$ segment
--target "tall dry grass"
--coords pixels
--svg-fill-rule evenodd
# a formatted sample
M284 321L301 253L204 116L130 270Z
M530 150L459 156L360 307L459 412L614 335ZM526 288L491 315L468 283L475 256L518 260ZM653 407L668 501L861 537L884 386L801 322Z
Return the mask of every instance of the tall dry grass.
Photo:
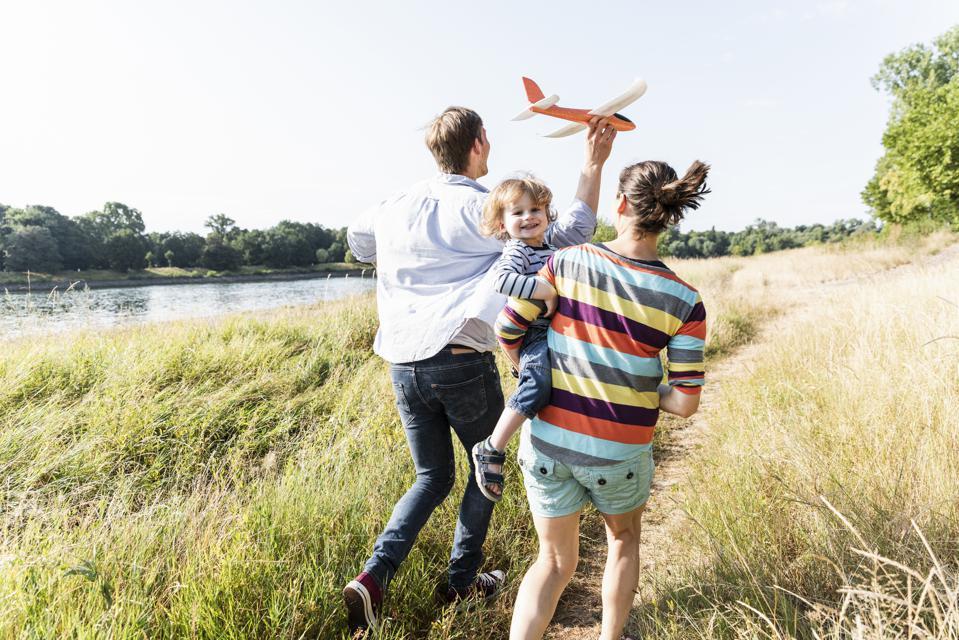
M725 383L723 404L709 416L711 433L707 443L690 462L693 477L684 503L695 525L672 578L658 584L657 605L640 613L640 624L650 637L893 638L957 638L959 626L959 364L959 263L956 259L922 270L909 270L884 280L834 287L785 327L773 325L769 345L740 377Z

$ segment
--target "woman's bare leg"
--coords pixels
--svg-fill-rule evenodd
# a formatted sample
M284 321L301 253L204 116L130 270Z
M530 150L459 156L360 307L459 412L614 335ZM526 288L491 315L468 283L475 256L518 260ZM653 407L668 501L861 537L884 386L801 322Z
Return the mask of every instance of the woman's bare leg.
M642 515L645 504L630 512L616 515L603 515L606 526L608 545L608 555L603 577L602 594L603 609L602 616L602 626L600 640L619 640L629 616L639 579L639 549Z
M510 640L537 640L541 639L553 615L560 596L574 574L578 560L579 534L579 512L556 518L533 517L539 540L539 550L537 559L528 571L523 579L516 597L510 632Z

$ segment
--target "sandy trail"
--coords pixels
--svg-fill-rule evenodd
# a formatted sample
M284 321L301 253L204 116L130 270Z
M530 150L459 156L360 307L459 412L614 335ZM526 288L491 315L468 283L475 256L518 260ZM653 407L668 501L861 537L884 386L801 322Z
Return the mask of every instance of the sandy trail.
M682 491L688 486L689 454L707 440L711 417L723 401L723 397L768 344L774 327L798 321L817 310L816 302L829 298L845 287L858 286L905 277L919 269L932 269L952 261L959 261L959 244L954 244L933 255L924 256L913 262L882 271L814 285L790 288L782 293L780 312L773 322L762 325L754 339L730 356L712 365L707 373L708 382L699 413L687 420L663 417L659 428L667 431L655 451L656 468L650 500L644 517L641 538L641 565L640 584L634 608L634 616L638 607L654 598L652 585L668 577L675 548L671 542L693 525L682 507ZM560 602L545 638L568 640L595 640L600 634L601 596L600 589L607 547L602 519L594 510L588 509L582 518L580 557L577 573Z

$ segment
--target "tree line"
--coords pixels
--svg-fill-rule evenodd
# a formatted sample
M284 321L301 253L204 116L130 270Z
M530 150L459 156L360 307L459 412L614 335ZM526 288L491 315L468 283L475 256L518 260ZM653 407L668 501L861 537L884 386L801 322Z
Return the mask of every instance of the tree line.
M874 220L847 219L838 221L830 225L817 224L796 226L791 228L781 227L772 221L758 220L741 231L730 232L713 230L681 232L677 227L673 227L661 234L658 240L658 250L661 256L683 258L709 258L733 255L745 256L801 247L815 244L834 243L853 238L879 234L880 229ZM615 228L602 222L593 240L598 241L612 240L616 235Z
M883 136L884 154L877 163L875 173L861 195L880 220L894 223L923 226L948 225L959 230L959 25L934 40L931 46L918 44L886 57L872 82L875 88L892 96L893 102L889 120Z
M320 225L285 220L268 229L242 229L228 216L221 214L210 216L204 225L210 231L205 235L187 232L146 232L141 212L122 203L106 202L101 210L70 218L47 206L33 205L18 209L0 205L0 270L50 273L66 270L108 269L124 271L162 266L230 271L247 265L277 268L301 267L332 262L352 262L346 242L346 229L329 229Z
M272 268L304 267L333 262L354 262L346 243L346 228L329 229L317 224L283 221L265 230L238 228L234 220L223 214L212 215L205 221L206 235L187 232L146 232L139 210L117 202L108 202L99 210L76 217L65 216L51 207L35 205L17 209L0 205L0 270L50 273L66 270L109 269L123 271L161 266L229 271L245 266L264 266ZM659 246L661 255L682 258L706 258L730 255L749 255L836 241L879 232L876 222L852 219L838 221L830 225L815 224L784 228L771 221L759 220L740 231L732 232L714 230L681 232L675 227L660 235ZM603 242L616 236L611 225L601 222L593 240Z

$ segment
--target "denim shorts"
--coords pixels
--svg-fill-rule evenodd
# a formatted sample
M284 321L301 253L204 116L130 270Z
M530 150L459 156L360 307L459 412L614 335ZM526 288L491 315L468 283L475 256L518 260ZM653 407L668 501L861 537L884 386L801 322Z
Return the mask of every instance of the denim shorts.
M526 437L521 439L519 461L530 507L533 514L542 517L561 517L580 511L587 502L592 502L598 511L609 516L630 512L646 503L649 498L654 468L651 449L644 450L634 458L609 466L591 466L569 465L552 458L537 450Z
M507 407L531 420L544 407L549 403L552 388L551 365L548 348L547 339L549 320L542 321L537 320L530 327L523 340L519 354L520 366L517 387L507 402Z

